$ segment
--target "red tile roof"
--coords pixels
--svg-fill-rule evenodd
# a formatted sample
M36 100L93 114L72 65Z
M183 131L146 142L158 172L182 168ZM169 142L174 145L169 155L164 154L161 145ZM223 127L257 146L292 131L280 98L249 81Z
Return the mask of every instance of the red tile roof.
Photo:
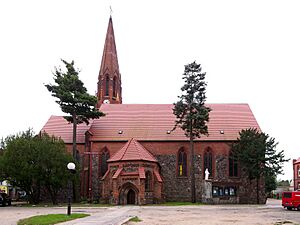
M114 174L112 178L115 179L117 179L121 172L122 172L123 168L121 167L119 167L115 174Z
M157 162L157 161L153 155L134 139L130 139L125 145L108 160L108 162L123 161L132 161L141 160L146 161Z
M66 143L72 143L73 133L73 124L69 123L61 116L51 116L47 122L41 130L41 132L46 132L50 135L53 135L57 137L61 137L64 141ZM77 133L76 137L77 139L77 143L85 143L85 132L90 128L91 124L87 125L84 123L77 125Z
M78 143L84 143L84 134L88 129L92 134L91 140L98 141L127 141L133 138L140 141L166 141L188 140L183 131L179 128L167 135L167 131L173 129L175 118L172 111L173 104L102 104L101 111L105 112L106 116L92 121L90 125L80 124L78 127L77 139ZM256 128L260 129L258 124L248 104L207 104L212 110L210 113L210 121L208 124L209 136L203 136L198 140L223 141L229 141L237 139L239 131L248 128ZM42 129L52 135L59 136L67 143L72 143L72 124L68 124L62 116L51 116L48 121ZM220 134L222 130L225 134ZM118 133L122 130L122 134Z
M121 140L125 141L134 138L137 140L159 140L163 141L168 140L188 140L183 131L179 128L167 135L167 130L172 130L174 125L175 117L172 112L173 106L172 104L103 104L101 107L101 111L105 112L106 116L96 120L94 120L90 130L93 133L92 140L99 140L107 141L114 140ZM201 137L201 140L215 140L219 141L226 140L236 140L240 130L248 128L260 128L248 104L207 104L212 110L210 113L210 122L208 123L209 137L205 136ZM122 130L122 134L117 133ZM222 130L225 134L220 134Z
M155 169L154 172L154 174L158 182L162 182L162 179L158 171Z
M110 171L108 170L107 170L103 177L102 176L101 180L105 180L105 179L108 175Z

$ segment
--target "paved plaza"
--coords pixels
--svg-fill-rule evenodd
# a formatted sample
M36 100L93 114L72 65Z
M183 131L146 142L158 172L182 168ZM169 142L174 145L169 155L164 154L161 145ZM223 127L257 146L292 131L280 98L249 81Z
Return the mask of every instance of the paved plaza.
M75 224L78 225L90 224L107 225L114 225L125 223L130 217L137 216L143 221L138 223L132 222L126 223L130 225L134 224L139 225L149 224L154 225L201 224L268 224L300 224L300 211L290 211L286 210L281 207L281 201L277 200L269 200L266 205L210 205L188 206L127 206L105 207L98 208L92 207L75 207L71 209L75 213L89 213L91 216L60 224L67 225ZM15 225L19 219L30 217L30 216L57 213L66 213L66 208L58 207L18 207L14 206L10 207L0 207L0 225Z

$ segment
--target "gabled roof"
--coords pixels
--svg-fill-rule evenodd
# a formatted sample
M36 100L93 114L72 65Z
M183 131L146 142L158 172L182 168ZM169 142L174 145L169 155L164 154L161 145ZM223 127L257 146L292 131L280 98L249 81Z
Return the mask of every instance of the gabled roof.
M72 143L73 133L73 125L72 123L68 123L63 117L64 116L54 116L52 115L47 122L43 127L40 132L45 132L51 135L62 138L62 140L66 143ZM77 133L76 138L77 143L85 143L85 132L90 128L91 124L87 125L84 123L77 125Z
M103 111L107 116L94 120L90 130L93 134L91 140L98 141L106 141L121 140L125 141L131 138L141 141L177 141L188 140L183 131L179 128L169 134L166 132L172 130L174 126L175 117L172 110L174 106L171 104L103 104L99 110ZM257 128L260 130L259 126L248 104L207 104L212 110L210 113L210 119L208 126L209 136L202 136L200 140L204 141L209 140L213 141L236 140L239 135L239 131L248 128ZM120 130L122 134L118 134Z
M154 156L139 143L135 140L134 139L130 139L125 145L108 160L108 162L125 161L140 161L140 160L144 161L157 162L157 161Z
M102 104L100 110L107 114L105 117L91 121L90 125L81 124L78 126L77 139L78 143L84 143L84 135L87 130L92 133L91 141L127 141L133 138L139 141L189 141L183 131L179 128L169 134L166 131L172 130L174 126L175 117L172 112L173 104ZM195 140L208 141L231 141L236 140L239 135L239 131L248 128L256 128L260 129L258 124L248 104L207 104L212 110L210 113L210 120L208 124L208 128L209 136L204 136ZM48 121L42 129L51 135L59 136L67 143L72 143L72 124L68 124L62 116L51 116Z

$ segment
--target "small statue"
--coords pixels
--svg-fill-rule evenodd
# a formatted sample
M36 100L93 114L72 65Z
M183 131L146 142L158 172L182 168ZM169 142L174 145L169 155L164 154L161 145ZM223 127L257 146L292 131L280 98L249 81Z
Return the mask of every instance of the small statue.
M209 174L208 168L206 168L205 173L205 180L208 180L209 176L210 172Z

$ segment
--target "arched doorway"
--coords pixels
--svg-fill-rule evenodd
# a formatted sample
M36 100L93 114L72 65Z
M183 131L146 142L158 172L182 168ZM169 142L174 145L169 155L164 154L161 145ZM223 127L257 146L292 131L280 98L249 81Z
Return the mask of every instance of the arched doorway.
M120 191L119 200L119 204L123 205L130 204L139 204L139 202L138 195L139 191L134 184L127 182L129 183L124 184L121 189Z
M135 204L135 199L136 195L135 197L135 192L131 189L130 189L127 194L127 204Z

